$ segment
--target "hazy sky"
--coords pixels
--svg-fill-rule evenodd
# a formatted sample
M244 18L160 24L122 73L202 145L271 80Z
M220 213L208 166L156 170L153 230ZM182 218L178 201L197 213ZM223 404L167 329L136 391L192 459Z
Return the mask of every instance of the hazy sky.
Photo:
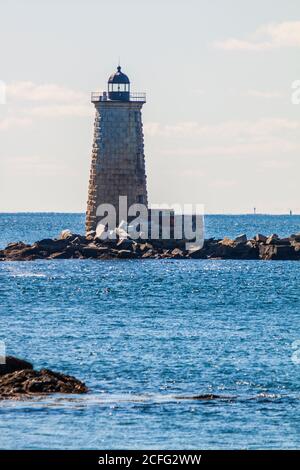
M154 203L203 203L207 213L237 213L252 212L254 206L261 212L285 213L290 209L300 213L300 105L291 104L292 83L300 78L300 2L296 0L113 0L26 0L1 0L1 26L0 33L1 55L0 79L6 86L6 104L0 104L0 211L85 211L93 129L94 108L90 101L90 91L105 89L108 77L116 68L119 55L123 70L131 80L132 91L147 91L147 102L143 110L149 200Z

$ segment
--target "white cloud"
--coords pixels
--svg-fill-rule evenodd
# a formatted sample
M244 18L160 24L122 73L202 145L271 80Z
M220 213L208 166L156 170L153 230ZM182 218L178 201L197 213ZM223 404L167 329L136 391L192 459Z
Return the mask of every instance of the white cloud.
M164 139L168 142L172 142L172 147L162 147L161 154L172 157L177 156L188 157L213 156L220 157L222 156L235 158L243 156L256 157L262 155L269 155L281 153L283 155L293 152L300 152L300 141L299 136L300 122L295 120L267 118L254 121L230 121L224 122L214 125L205 125L195 122L185 122L172 125L161 125L158 123L150 123L145 125L145 132L151 137L159 137Z
M6 106L7 116L0 119L0 131L4 131L13 128L28 126L38 119L66 117L88 117L93 115L93 107L89 101L89 96L83 92L55 84L36 84L30 81L20 81L7 84L6 89Z
M227 121L213 125L207 125L192 121L181 122L170 125L163 125L157 122L146 123L144 127L145 129L145 133L151 136L176 137L194 137L198 136L207 137L215 139L216 137L231 138L248 138L249 136L253 138L259 139L268 135L284 131L293 131L300 130L300 122L295 120L272 118L266 118L253 121Z
M36 84L30 81L18 81L7 85L6 90L8 100L12 99L37 102L49 102L62 103L87 102L89 97L84 93L62 86L55 84Z
M221 41L217 41L214 43L214 47L225 50L248 51L262 51L287 47L300 47L300 21L286 21L286 22L263 25L245 39L233 38L226 39Z

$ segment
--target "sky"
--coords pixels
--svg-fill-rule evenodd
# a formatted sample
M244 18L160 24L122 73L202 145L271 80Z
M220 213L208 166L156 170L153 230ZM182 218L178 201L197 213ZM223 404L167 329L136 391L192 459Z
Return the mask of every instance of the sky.
M145 91L148 98L143 110L149 200L155 204L204 204L206 213L250 213L255 206L259 213L300 213L299 181L300 169L300 105L295 97L300 78L300 2L292 0L115 0L2 0L0 38L1 63L0 72L0 212L36 211L85 212L93 133L94 108L89 93L106 89L108 76L115 71L119 58L123 70L130 78L132 91Z

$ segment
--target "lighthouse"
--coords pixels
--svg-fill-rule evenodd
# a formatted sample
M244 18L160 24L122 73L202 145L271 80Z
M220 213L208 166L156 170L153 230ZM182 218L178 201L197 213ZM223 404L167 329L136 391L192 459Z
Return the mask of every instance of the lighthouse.
M130 93L130 81L127 75L123 73L119 65L116 72L109 76L107 90L101 93L97 92L92 93L91 100L95 107L94 131L87 208L86 217L86 232L96 230L97 224L101 219L97 214L97 208L103 204L112 204L116 210L117 222L121 222L119 218L119 196L126 196L128 207L136 203L148 206L144 148L144 140L142 118L142 108L147 99L145 93Z

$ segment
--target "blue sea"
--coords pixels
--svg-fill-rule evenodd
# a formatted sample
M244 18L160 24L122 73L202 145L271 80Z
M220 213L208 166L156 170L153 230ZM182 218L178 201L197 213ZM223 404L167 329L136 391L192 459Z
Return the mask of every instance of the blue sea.
M0 263L0 341L6 341L7 353L31 360L37 368L46 367L72 375L86 382L91 391L86 395L54 396L18 401L0 401L0 449L248 449L300 449L300 358L295 341L300 340L300 262L280 262L217 260L122 260L108 261L86 260L58 260L48 261ZM0 249L13 240L32 242L42 238L57 236L64 228L83 233L85 217L81 214L40 214L0 214ZM206 237L236 236L242 233L252 236L257 233L287 235L300 232L300 216L271 216L257 215L225 216L206 216ZM194 396L211 393L230 398L211 400L192 400Z

